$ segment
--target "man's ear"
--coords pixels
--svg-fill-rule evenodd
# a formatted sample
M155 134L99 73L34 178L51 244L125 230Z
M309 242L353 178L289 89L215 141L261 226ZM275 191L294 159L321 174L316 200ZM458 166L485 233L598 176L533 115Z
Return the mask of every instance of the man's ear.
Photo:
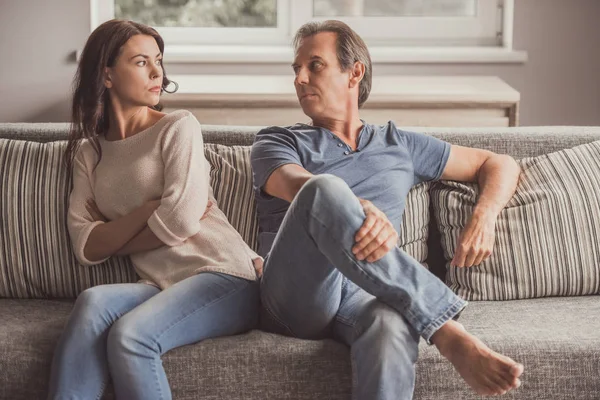
M106 88L112 88L113 84L109 67L105 67L104 70L104 84Z
M358 85L364 76L365 72L365 67L363 63L357 61L352 68L350 72L351 72L349 87L354 87Z

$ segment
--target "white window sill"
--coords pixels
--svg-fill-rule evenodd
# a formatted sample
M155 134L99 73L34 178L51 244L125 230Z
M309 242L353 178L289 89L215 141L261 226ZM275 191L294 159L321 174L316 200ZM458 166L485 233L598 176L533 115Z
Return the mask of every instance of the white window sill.
M373 63L525 63L528 57L526 52L498 47L483 48L473 47L435 48L431 47L427 48L423 47L418 48L402 47L371 47L370 51ZM184 45L173 45L165 47L165 63L230 63L234 64L243 63L291 63L293 59L293 52L291 48L286 46L234 46Z

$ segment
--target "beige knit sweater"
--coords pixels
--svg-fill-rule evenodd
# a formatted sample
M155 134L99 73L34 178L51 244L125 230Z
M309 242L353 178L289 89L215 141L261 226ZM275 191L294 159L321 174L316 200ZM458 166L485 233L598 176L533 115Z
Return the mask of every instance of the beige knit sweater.
M256 279L253 260L261 258L249 248L218 207L209 183L210 166L205 158L200 124L190 112L181 110L166 115L153 126L123 140L110 141L100 138L102 157L98 166L94 169L98 157L88 140L83 142L76 156L73 171L73 189L70 196L68 216L68 228L76 257L84 265L97 264L105 260L93 262L85 258L83 250L91 231L102 222L94 221L85 206L87 199L93 199L102 213L110 220L122 217L146 202L157 199L161 200L160 205L147 222L148 227L165 245L154 250L131 255L131 259L142 280L164 289L194 274L210 271L224 273L251 280ZM206 217L202 219L209 200L213 203Z

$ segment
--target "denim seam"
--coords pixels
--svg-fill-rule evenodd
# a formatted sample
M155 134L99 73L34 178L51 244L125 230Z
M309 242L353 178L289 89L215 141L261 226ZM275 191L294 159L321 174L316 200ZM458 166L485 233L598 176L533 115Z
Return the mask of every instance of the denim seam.
M107 382L105 381L109 378L107 377L102 383L100 389L100 391L96 398L96 400L100 400L102 397L106 388Z
M352 381L352 385L351 396L352 400L357 400L357 395L358 387L357 383L358 379L358 375L354 353L351 348L350 354L351 352L351 365Z
M424 329L422 335L428 344L432 344L431 340L431 336L446 322L463 309L467 306L467 302L461 299L459 299L452 304L437 318L428 324Z
M262 302L262 306L269 315L287 331L289 335L293 337L297 337L293 330L278 317L275 314L265 303L266 302Z
M154 358L152 364L151 362L151 367L153 374L155 378L156 389L159 396L159 399L164 399L163 394L161 390L158 374L156 366L156 358Z

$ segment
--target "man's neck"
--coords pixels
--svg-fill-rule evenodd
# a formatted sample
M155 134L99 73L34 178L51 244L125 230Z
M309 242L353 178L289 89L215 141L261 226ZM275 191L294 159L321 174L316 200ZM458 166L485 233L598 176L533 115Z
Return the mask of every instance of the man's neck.
M318 118L313 119L312 124L315 126L327 129L337 136L354 150L356 149L359 135L363 127L363 123L360 119L357 112L351 119L343 120L331 118Z

